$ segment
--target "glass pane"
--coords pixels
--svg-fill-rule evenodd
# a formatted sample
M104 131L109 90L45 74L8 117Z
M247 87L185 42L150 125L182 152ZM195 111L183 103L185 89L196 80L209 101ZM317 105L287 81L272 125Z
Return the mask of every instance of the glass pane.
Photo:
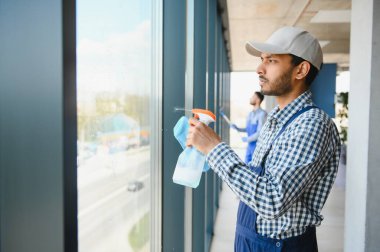
M78 201L79 251L83 252L150 251L150 233L150 145L150 108L152 83L151 78L152 43L151 36L151 0L119 0L99 1L77 0L77 63L78 141Z

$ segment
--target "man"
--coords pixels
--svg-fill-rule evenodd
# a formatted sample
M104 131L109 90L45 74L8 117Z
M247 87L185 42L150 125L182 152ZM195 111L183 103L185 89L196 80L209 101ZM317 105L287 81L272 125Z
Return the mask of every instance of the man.
M260 107L261 104L265 96L260 92L255 92L250 99L250 104L253 106L253 110L248 114L246 122L246 128L240 128L233 124L230 126L239 132L246 132L248 136L242 138L243 141L248 143L247 149L246 151L245 162L248 163L252 160L252 155L254 152L260 131L266 120L267 112Z
M210 128L194 119L189 120L191 125L188 136L187 144L196 148L206 155L209 166L221 177L240 199L235 240L235 251L317 251L315 227L322 223L321 210L328 196L336 176L340 151L340 142L337 130L331 119L320 109L313 106L309 88L322 65L322 52L317 40L307 32L295 27L283 27L272 34L266 43L248 42L245 47L250 54L261 57L261 63L257 68L262 94L276 96L278 106L271 111L259 137L256 150L250 163L246 165L230 147L221 141L219 136Z

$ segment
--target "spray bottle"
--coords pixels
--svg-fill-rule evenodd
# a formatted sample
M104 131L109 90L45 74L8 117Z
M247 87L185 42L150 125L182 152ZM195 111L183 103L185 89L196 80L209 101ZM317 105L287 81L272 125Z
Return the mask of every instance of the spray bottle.
M173 176L173 182L179 184L190 187L195 188L199 185L204 165L206 158L204 154L200 152L195 148L191 147L186 147L179 157L177 163ZM212 122L215 122L216 116L211 112L207 110L201 109L191 109L192 112L198 120L207 125Z

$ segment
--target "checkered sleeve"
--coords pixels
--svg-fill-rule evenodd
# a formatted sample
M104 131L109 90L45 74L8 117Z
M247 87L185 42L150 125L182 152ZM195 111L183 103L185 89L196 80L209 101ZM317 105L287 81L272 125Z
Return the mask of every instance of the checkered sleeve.
M282 215L300 196L305 189L315 181L322 168L325 161L323 157L327 150L329 132L331 128L322 120L313 120L305 119L300 121L293 126L277 140L276 148L271 151L271 158L266 161L265 175L260 176L250 169L227 144L221 143L214 148L207 156L207 160L210 166L228 185L239 197L243 202L252 208L265 219L275 219Z

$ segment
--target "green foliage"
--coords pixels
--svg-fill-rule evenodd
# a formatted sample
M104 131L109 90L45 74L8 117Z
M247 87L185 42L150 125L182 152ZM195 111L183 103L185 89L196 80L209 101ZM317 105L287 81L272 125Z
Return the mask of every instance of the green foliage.
M128 235L128 239L131 246L134 251L136 252L143 248L149 240L149 223L150 219L149 216L149 212L148 212L135 224L131 230Z
M346 143L347 141L348 125L348 100L349 96L348 92L342 92L337 94L337 101L340 105L341 103L341 108L339 108L336 117L338 119L340 127L340 136L343 143Z
M149 96L129 95L114 93L102 93L97 95L95 100L96 102L96 112L98 116L111 115L109 114L123 113L134 119L139 122L140 126L149 126L149 117L150 101Z
M149 127L150 119L150 100L148 95L142 96L129 94L109 92L98 93L95 99L95 103L83 104L78 104L78 118L77 116L78 124L78 138L82 141L91 142L96 141L99 121L106 116L113 115L120 113L124 114L136 120L141 128Z
M342 104L344 108L345 107L347 110L348 108L348 94L349 96L348 92L340 92L342 93L338 93L337 96L338 103Z

